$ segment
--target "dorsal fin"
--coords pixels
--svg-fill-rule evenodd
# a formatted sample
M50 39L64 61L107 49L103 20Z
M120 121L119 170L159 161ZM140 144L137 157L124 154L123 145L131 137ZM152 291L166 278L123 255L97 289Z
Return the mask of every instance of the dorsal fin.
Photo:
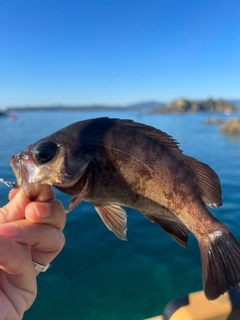
M199 161L191 157L184 155L184 160L191 172L200 189L202 199L207 206L212 207L218 207L222 205L221 194L221 190L220 181L218 176L213 169L206 164Z
M164 132L151 126L150 126L129 120L121 120L115 119L115 125L127 127L142 131L143 132L148 136L162 144L163 144L167 147L179 152L182 153L182 149L179 149L179 145L177 141L171 136Z

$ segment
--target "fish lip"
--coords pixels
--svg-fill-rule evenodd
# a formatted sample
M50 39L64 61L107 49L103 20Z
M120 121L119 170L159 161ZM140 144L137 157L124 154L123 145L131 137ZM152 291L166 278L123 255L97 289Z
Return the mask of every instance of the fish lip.
M31 164L28 163L30 159L30 155L26 152L27 150L25 151L20 153L10 158L10 164L15 175L17 180L17 184L20 186L22 186L24 184L33 183L31 176L31 172L33 169L32 167L31 169Z
M23 180L21 167L20 160L20 154L19 154L12 156L10 159L10 164L12 168L14 174L17 180L17 183L20 187L22 184Z
M29 199L34 200L38 194L39 192L39 183L33 183L29 180L31 180L31 165L29 168L28 163L29 158L26 154L23 158L21 153L10 158L10 164L16 177L18 187L21 187L24 192L29 198Z

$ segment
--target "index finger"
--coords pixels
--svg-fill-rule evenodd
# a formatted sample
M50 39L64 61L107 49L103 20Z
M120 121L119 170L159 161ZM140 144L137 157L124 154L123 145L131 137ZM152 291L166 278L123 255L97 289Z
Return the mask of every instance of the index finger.
M31 202L30 200L24 192L20 189L12 200L5 205L4 207L0 208L0 224L12 221L17 220L23 219L25 216L25 209L27 205Z
M11 200L2 208L0 208L0 223L4 223L12 221L24 219L25 217L25 209L26 207L31 201L27 196L21 188L19 191L16 191L10 192L9 197ZM36 200L40 202L45 202L53 200L55 197L53 191L50 186L46 185L36 185L38 186L34 186L36 191L36 196L34 200Z

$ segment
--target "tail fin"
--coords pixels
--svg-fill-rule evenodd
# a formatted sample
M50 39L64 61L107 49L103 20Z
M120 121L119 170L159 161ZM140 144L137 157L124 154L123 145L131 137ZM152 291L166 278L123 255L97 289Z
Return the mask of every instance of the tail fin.
M213 300L217 298L222 294L230 289L237 287L240 283L240 245L234 237L229 231L225 231L217 236L212 241L199 243L202 263L202 268L203 284L205 295L209 300Z

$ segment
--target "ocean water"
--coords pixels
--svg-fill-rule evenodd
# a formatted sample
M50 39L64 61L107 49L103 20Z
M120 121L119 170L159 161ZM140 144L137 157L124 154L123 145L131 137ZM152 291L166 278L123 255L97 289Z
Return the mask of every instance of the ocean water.
M64 231L66 238L66 245L57 258L53 261L51 269L38 277L38 295L35 303L25 315L23 320L40 320L44 319L59 320L118 320L122 319L139 320L161 314L166 303L175 297L184 296L191 292L202 289L201 270L198 245L195 238L191 235L189 241L189 248L185 249L181 247L158 227L150 222L139 213L132 210L127 209L128 219L128 241L124 242L120 240L104 226L94 209L90 204L83 202L67 216L67 224ZM157 127L171 135L180 143L180 148L187 154L209 164L218 174L221 181L223 193L223 207L210 211L227 225L240 242L240 137L227 137L218 131L218 126L203 124L204 118L217 115L200 113L195 115L151 115L128 112L49 112L43 112L17 112L17 121L12 121L7 117L0 117L1 133L0 148L1 152L0 163L0 177L13 182L14 177L9 164L10 157L24 149L30 144L62 127L79 120L104 116L130 119ZM8 188L0 183L0 205L7 203ZM67 207L69 197L57 191L57 196ZM223 119L229 117L223 114L217 116Z

